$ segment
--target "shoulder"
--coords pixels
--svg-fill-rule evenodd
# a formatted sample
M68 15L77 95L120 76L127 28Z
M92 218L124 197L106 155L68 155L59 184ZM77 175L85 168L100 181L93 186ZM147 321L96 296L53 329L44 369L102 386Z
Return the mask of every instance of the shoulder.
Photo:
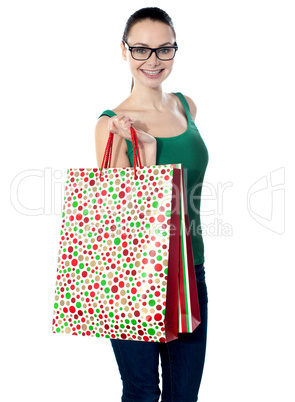
M192 115L193 120L195 120L197 112L197 107L194 101L189 96L185 95L183 95L185 98L189 106L191 117Z

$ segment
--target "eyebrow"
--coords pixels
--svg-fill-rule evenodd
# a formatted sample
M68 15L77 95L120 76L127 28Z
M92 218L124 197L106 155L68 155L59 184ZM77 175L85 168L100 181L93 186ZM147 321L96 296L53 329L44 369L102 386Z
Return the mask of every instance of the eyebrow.
M141 43L136 43L132 46L139 45L140 45L144 46L149 47L147 44ZM159 47L164 46L168 44L172 45L173 44L169 42L165 42L167 43L164 43L160 45L159 46Z

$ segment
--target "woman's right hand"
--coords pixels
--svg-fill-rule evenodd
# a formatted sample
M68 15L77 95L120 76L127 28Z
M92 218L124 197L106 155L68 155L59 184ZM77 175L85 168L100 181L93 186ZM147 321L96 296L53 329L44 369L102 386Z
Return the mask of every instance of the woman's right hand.
M134 121L130 117L123 113L119 113L108 120L108 130L113 133L118 135L125 139L132 141L131 133L130 131L131 125L136 132L139 147L144 147L151 144L156 144L156 138L151 135L137 128L133 127Z

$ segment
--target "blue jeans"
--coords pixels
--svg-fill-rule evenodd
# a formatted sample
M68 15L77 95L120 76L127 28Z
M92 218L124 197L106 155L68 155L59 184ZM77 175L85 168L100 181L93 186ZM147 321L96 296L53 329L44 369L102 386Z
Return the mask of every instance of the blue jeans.
M161 402L196 402L198 399L198 394L202 376L205 358L207 334L208 302L207 288L205 280L205 269L204 264L195 265L195 270L197 283L201 320L201 322L193 333L182 334L178 334L178 339L165 343L112 339L111 341L123 384L123 392L121 402L158 402L161 395L159 385L159 374L158 370L159 356L161 357L162 377L162 397Z

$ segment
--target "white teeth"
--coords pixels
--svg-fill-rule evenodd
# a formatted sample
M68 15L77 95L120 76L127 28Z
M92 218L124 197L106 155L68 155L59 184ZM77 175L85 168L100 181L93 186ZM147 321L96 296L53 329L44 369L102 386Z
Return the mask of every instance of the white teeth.
M161 71L162 70L154 71L142 70L146 73L152 75L156 75L160 73Z

